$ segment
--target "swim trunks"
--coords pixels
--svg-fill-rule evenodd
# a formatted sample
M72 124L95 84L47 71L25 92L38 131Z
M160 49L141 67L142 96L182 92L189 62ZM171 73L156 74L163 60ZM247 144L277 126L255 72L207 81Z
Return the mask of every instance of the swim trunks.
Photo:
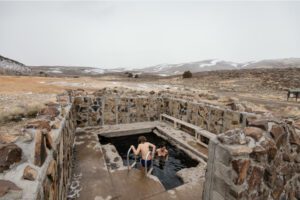
M150 167L152 162L152 160L148 160L146 161L143 159L141 159L141 163L144 168L147 164L147 167Z

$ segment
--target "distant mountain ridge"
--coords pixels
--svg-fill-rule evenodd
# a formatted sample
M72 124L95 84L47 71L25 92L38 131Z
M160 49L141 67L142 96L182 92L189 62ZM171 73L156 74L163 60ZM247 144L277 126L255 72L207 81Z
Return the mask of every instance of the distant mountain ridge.
M190 62L177 64L165 64L157 65L140 69L135 70L140 71L146 73L152 73L162 75L173 75L182 74L183 72L188 70L192 72L201 72L206 71L225 70L244 69L267 68L286 68L295 67L300 68L300 58L286 58L284 59L274 59L257 61L253 61L242 63L236 63L234 62L215 59L206 60L194 62Z
M4 57L0 55L0 74L15 75L29 74L31 72L31 68L26 66L23 64L17 61L13 60L9 58Z
M217 59L210 59L201 61L181 63L179 64L162 64L143 68L139 69L128 69L119 67L119 68L110 69L93 67L84 67L62 66L27 66L17 61L4 57L0 55L0 74L17 75L29 74L34 75L38 75L63 76L67 75L86 76L98 76L96 75L115 73L133 72L141 74L151 74L163 76L176 75L181 75L185 71L189 70L193 73L206 71L227 70L253 69L264 68L294 68L292 67L300 68L300 58L268 59L270 60L252 61L243 63L239 63L228 61L221 60Z

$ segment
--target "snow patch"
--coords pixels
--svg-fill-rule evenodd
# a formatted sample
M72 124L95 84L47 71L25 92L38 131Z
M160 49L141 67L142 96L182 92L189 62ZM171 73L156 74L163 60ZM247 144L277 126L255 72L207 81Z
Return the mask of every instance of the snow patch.
M215 65L219 62L221 62L221 60L215 59L216 60L212 60L208 63L203 63L198 66L202 68L205 67L214 66Z
M62 71L56 70L52 70L54 71L49 71L47 72L58 73L62 73Z
M87 69L83 71L87 73L92 73L103 74L104 72L104 70L102 69Z

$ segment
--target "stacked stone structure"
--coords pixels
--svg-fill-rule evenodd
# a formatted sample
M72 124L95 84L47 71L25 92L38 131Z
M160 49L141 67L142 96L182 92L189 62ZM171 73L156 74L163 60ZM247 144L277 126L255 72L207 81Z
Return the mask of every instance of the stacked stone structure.
M169 97L151 95L147 96L131 97L111 95L106 95L105 90L91 95L81 90L69 91L59 97L57 103L48 104L46 108L40 111L37 119L27 124L24 128L24 137L16 141L11 138L6 138L0 145L0 198L9 199L66 199L71 172L72 149L74 142L75 127L98 126L159 120L161 114L166 114L200 127L218 136L209 143L208 165L203 195L203 199L263 199L278 200L289 199L293 200L300 199L300 132L296 130L291 122L268 119L261 120L261 116L250 113L234 111L205 103L188 101Z
M292 125L284 122L269 120L256 120L249 124L248 128L231 130L219 135L216 139L210 141L209 148L208 166L207 169L203 200L217 199L220 200L235 199L244 200L248 199L275 200L295 200L300 199L300 133Z

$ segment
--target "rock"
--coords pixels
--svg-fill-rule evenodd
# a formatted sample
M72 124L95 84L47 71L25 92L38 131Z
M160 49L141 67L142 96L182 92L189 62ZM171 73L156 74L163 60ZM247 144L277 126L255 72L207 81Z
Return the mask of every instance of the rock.
M252 174L251 172L250 177L248 183L248 190L251 191L257 187L260 187L260 185L262 182L263 172L264 172L263 168L257 166L253 166L252 170Z
M267 139L261 142L261 146L265 149L266 149L266 152L268 156L268 161L271 162L275 157L277 153L277 147L273 140L271 139L265 138Z
M291 144L300 145L300 130L299 132L294 129L293 127L289 126L288 127L290 134L289 141Z
M26 166L25 170L24 168L23 177L24 179L33 181L36 180L37 174L37 170L33 168L28 165L29 166Z
M117 169L124 167L123 161L121 156L119 154L114 145L110 144L106 144L101 146L103 150L105 156L106 162L107 162L109 167L114 170Z
M176 175L180 177L183 181L184 183L197 182L201 180L201 179L203 180L205 179L206 165L204 165L202 163L195 167L181 169L180 171L176 172Z
M268 131L268 121L266 120L256 120L252 121L249 121L249 126L252 126L260 128L264 130L264 131Z
M41 129L45 129L49 131L51 130L50 123L50 121L46 120L35 120L37 121L29 122L26 126L26 128L30 128Z
M227 144L247 144L249 141L250 140L246 138L244 132L242 130L238 129L233 129L235 130L230 130L224 133L217 136L218 140L222 143Z
M17 185L10 181L6 180L0 180L0 198L7 194L9 192L15 191L17 192L23 190L17 186Z
M251 152L250 157L254 159L254 160L258 162L262 162L266 161L266 155L267 157L266 151L267 153L266 149L261 146L257 145L259 146L255 146L253 149L252 154Z
M34 160L34 164L38 166L42 166L47 156L46 141L45 135L43 134L41 130L37 130L35 134L35 145Z
M276 142L278 138L283 134L285 134L285 131L283 127L279 125L275 124L276 125L273 125L270 132L272 137L273 137Z
M253 148L246 146L241 145L237 146L238 145L231 147L230 150L230 154L233 156L242 156L251 154L253 152Z
M149 93L150 95L154 95L155 93L155 91L150 91Z
M46 132L44 131L43 133L45 137L46 142L46 146L48 149L52 149L53 147L53 142L52 137L50 133L51 132Z
M10 165L11 165L20 161L21 161L22 155L22 149L15 144L11 143L9 144L0 144L0 173L1 173L5 170L9 169Z
M60 112L59 111L56 107L45 107L47 108L43 108L39 113L39 116L46 116L50 117L51 121L52 120L59 115Z
M269 167L268 167L265 169L263 177L264 181L268 187L269 186L271 188L275 187L274 186L274 184L276 177L276 171L274 167L275 166L271 166Z
M236 180L235 179L235 184L239 185L243 184L245 179L246 179L248 169L249 169L250 164L250 160L244 160L238 159L240 160L233 160L232 162L232 166L233 168L236 172L238 176Z
M274 185L276 186L273 189L272 194L271 192L272 197L276 200L279 200L279 198L281 195L284 189L284 181L282 177L278 176L277 175Z
M0 143L5 144L11 143L15 142L18 138L18 136L10 134L0 134Z
M235 102L229 102L231 103L227 103L225 106L229 107L230 109L234 111L238 110L238 107Z
M255 127L245 127L247 128L243 128L245 129L243 130L246 136L249 136L253 138L257 141L259 141L259 140L263 135L263 130L259 128Z
M54 129L58 129L60 127L61 121L56 121L52 124L51 128Z
M47 175L50 180L51 178L51 181L55 181L57 177L56 178L56 174L57 164L55 160L51 160L48 166L47 171Z
M45 103L45 106L50 107L57 107L60 105L58 103L52 102L49 102Z

